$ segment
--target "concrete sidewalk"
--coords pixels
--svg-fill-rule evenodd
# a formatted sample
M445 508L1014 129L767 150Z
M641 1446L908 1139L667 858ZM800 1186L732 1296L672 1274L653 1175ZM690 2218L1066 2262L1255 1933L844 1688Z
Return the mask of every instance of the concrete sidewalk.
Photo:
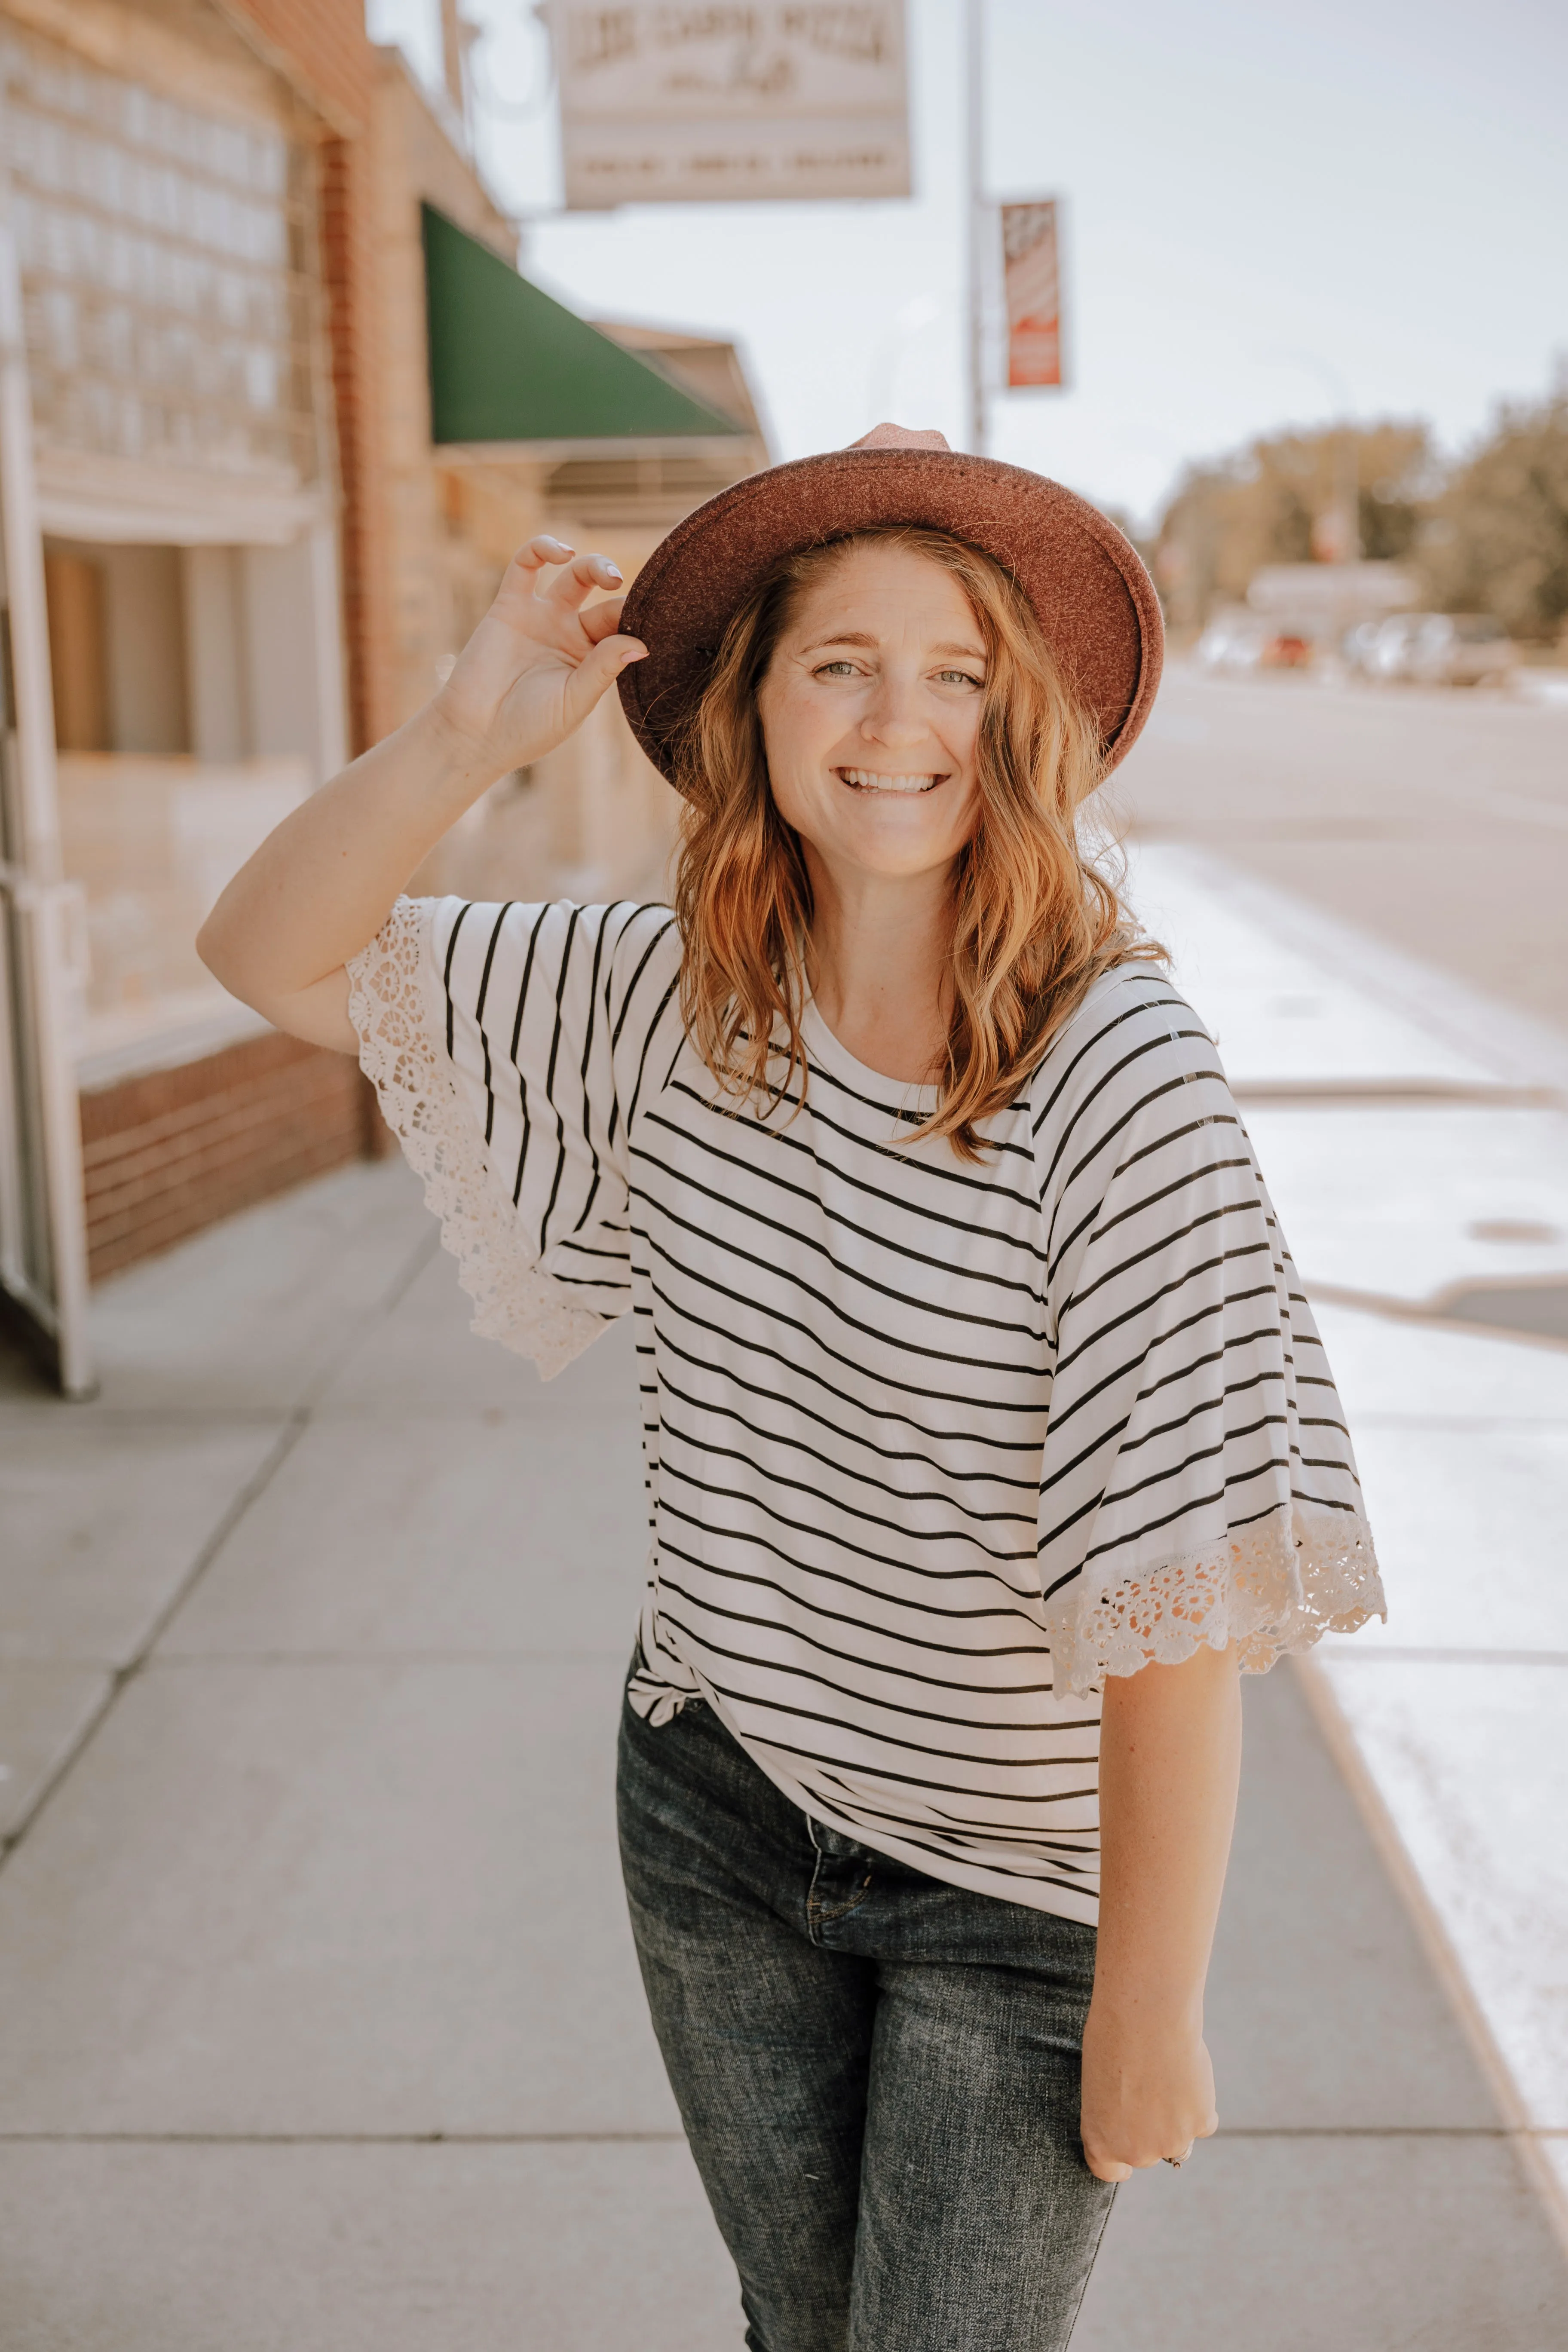
M732 2352L742 2335L733 2283L688 2159L643 2011L613 1856L610 1751L644 1547L629 1347L617 1330L553 1384L466 1332L467 1307L401 1167L351 1171L204 1237L101 1293L102 1398L62 1409L13 1368L4 1393L5 1787L19 1838L0 1877L0 2352ZM1140 2178L1121 2196L1075 2344L1081 2352L1308 2352L1425 2345L1462 2352L1546 2352L1568 2333L1568 2277L1496 2105L1288 1669L1247 1686L1247 1786L1211 2004L1226 2127L1184 2172Z
M1173 946L1179 977L1215 1030L1318 1314L1350 1416L1390 1597L1390 1622L1321 1644L1308 1675L1324 1718L1473 2027L1527 2163L1568 2238L1568 1591L1562 1529L1568 1475L1568 1044L1557 1034L1190 848L1147 846L1136 860L1139 903Z

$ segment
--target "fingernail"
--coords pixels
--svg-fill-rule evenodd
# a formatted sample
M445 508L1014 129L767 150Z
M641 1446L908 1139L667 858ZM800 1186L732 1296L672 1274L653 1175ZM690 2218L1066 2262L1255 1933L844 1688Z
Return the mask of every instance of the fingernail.
M619 567L608 560L605 560L604 568L610 577L617 581L621 580L624 576Z

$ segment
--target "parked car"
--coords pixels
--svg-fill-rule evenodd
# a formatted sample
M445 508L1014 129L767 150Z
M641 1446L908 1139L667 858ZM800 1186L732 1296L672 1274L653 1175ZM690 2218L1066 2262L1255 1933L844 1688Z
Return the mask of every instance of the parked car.
M1309 667L1313 657L1312 643L1306 636L1291 632L1277 632L1266 637L1258 656L1259 667L1269 669L1292 669Z
M1464 686L1509 684L1521 658L1518 647L1509 637L1501 623L1492 615L1445 614L1425 617L1406 657L1406 675L1424 682Z
M1420 629L1432 615L1405 613L1392 615L1377 625L1366 646L1362 666L1367 677L1384 683L1406 678L1411 675L1408 665Z
M1364 620L1349 629L1341 639L1339 652L1345 667L1353 674L1371 675L1371 656L1383 624L1382 620Z
M1249 671L1258 668L1269 632L1250 614L1222 614L1211 622L1200 636L1195 650L1197 659L1208 668L1233 671Z
M1369 626L1371 635L1353 631L1362 671L1373 679L1457 685L1508 682L1520 661L1519 651L1495 616L1403 613ZM1347 642L1347 659L1354 657Z

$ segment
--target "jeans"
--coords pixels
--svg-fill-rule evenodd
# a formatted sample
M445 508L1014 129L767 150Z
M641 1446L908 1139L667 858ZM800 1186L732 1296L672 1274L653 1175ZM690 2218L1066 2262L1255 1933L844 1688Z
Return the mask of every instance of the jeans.
M654 2023L696 2163L739 2273L752 2352L1055 2352L1068 2344L1115 2191L1089 2172L1079 2137L1080 2046L1094 1969L1095 1931L1081 1924L935 1881L815 1822L777 1790L704 1703L694 1700L661 1729L623 1708L618 1781L621 1848L632 1923Z

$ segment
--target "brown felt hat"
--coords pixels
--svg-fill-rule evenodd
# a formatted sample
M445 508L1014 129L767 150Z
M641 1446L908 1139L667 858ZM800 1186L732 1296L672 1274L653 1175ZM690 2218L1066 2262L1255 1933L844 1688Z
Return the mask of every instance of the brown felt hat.
M1163 632L1160 605L1148 572L1125 536L1086 500L1048 478L1004 463L952 451L941 435L882 425L847 448L780 465L742 478L684 518L653 551L627 593L621 628L648 646L647 656L621 672L618 688L630 726L649 757L672 781L674 742L706 684L729 620L771 568L785 555L858 532L907 522L939 529L994 557L1016 579L1035 609L1045 636L1082 702L1099 718L1109 770L1131 749L1152 705L1163 665Z

